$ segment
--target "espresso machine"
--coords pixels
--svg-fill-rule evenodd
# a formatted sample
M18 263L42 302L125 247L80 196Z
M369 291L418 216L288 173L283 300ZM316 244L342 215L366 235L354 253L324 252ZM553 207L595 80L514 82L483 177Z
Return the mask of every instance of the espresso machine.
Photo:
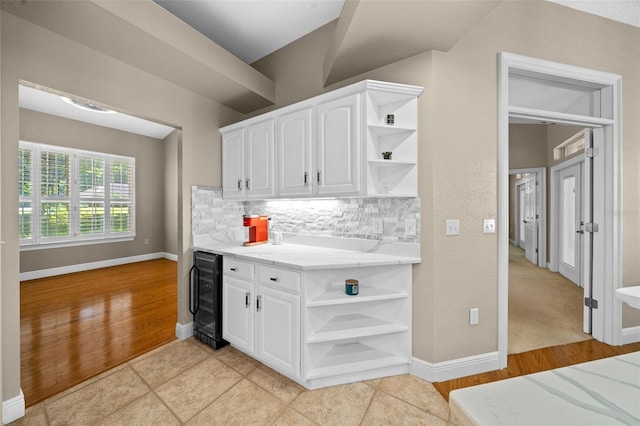
M267 243L268 241L268 229L269 219L267 215L243 215L243 226L248 227L248 240L242 244L245 246L250 246Z

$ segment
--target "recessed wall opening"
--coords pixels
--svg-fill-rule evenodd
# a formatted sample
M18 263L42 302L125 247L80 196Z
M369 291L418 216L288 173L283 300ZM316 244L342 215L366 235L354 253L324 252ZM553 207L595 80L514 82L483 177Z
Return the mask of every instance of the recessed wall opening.
M20 164L20 187L21 229L43 229L37 245L23 245L20 252L21 332L21 384L27 405L31 405L160 345L175 339L175 326L177 318L177 263L178 247L179 151L181 147L181 128L118 112L118 107L22 81L19 90L19 138L39 147L31 152L34 161ZM33 215L26 207L26 199L41 203L55 204L56 210L47 209L47 214ZM101 239L99 233L121 234L125 221L128 226L126 238ZM126 159L131 168L121 167ZM43 178L34 183L33 176ZM57 374L51 374L53 364Z

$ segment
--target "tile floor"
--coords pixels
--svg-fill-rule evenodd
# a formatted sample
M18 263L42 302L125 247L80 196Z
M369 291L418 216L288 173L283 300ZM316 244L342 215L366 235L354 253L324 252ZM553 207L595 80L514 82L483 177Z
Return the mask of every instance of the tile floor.
M175 341L106 372L77 386L27 409L26 416L11 425L188 425L411 425L459 425L458 421L450 412L447 403L430 383L410 375L404 375L337 386L310 391L229 346L216 352L192 338L185 341Z

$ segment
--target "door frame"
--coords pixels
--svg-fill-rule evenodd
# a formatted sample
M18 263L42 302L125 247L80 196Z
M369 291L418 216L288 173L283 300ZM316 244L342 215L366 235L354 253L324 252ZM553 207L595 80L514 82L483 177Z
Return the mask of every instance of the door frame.
M547 180L546 167L538 167L536 168L531 168L509 169L508 172L509 175L522 174L536 174L536 179L538 183L537 188L537 195L539 202L538 242L538 266L545 268L547 267L547 214L547 186L546 182Z
M602 280L593 296L599 301L599 312L593 322L592 337L612 345L622 345L621 303L615 298L615 290L622 285L622 218L621 213L622 197L622 134L621 130L622 102L622 76L505 52L499 52L498 57L498 215L498 358L499 368L507 368L508 332L508 269L509 149L509 117L544 119L551 122L597 127L608 126L607 143L603 145L599 160L602 169L593 173L599 173L601 181L593 184L602 186L603 199L594 212L594 220L599 221L601 235L593 241L600 247L594 247L594 253L608 254L594 257L594 282ZM607 88L602 104L606 113L613 118L606 119L546 111L509 107L509 76L511 72L527 75L533 75L557 82L584 82L584 85L601 86Z

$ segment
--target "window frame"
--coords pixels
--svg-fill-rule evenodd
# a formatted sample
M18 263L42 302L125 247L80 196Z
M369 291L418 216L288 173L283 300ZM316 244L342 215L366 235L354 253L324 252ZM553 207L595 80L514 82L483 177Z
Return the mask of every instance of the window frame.
M31 203L31 238L20 238L20 250L30 250L125 241L132 241L136 235L136 190L135 157L112 154L19 140L19 150L29 150L31 154L31 196L25 196L19 194L19 208L25 203ZM40 220L40 211L44 202L41 192L41 152L50 152L69 155L69 186L68 197L60 197L61 201L69 203L69 236L43 237ZM104 161L103 187L104 191L103 197L80 197L80 157L96 160ZM103 203L103 233L81 233L81 203ZM130 165L130 183L128 189L129 198L112 197L111 166L113 162L123 162ZM112 203L121 201L129 205L129 230L125 232L117 232L112 229L111 213ZM19 176L23 177L22 169L19 169Z

